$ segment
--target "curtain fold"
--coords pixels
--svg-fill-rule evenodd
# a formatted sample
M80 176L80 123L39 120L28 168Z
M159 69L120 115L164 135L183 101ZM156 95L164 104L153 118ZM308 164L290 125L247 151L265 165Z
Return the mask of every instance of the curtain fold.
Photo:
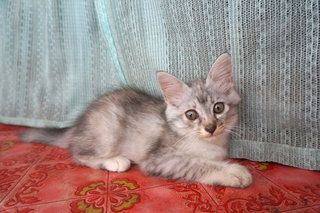
M259 161L272 161L307 169L320 170L320 106L319 0L297 1L259 0L245 1L224 0L220 1L199 0L193 1L157 1L79 0L57 1L52 0L18 1L5 0L0 2L0 122L41 127L63 127L71 125L88 104L99 95L120 87L132 87L141 89L153 95L161 95L155 77L156 70L164 70L185 81L206 75L215 59L224 52L229 52L232 57L234 76L241 97L239 125L235 131L230 149L231 157L249 159Z

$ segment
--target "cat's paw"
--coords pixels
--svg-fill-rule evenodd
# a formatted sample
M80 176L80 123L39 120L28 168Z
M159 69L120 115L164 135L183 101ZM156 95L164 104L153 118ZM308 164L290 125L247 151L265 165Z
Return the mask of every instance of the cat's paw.
M226 174L225 178L224 183L223 185L228 186L240 188L244 188L248 186L252 183L252 176L248 169L244 166L237 164L229 164L227 168L226 169Z
M116 156L116 157L108 159L102 164L103 168L109 171L118 172L123 172L129 169L129 168L131 164L130 160L124 157L120 156Z

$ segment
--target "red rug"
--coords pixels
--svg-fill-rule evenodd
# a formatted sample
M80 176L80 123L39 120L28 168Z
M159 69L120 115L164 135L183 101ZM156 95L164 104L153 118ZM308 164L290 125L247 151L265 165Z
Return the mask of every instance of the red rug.
M254 181L252 185L245 189L238 189L222 187L217 187L196 183L188 183L144 176L135 166L125 173L116 173L93 169L78 165L71 159L68 152L64 149L37 144L20 143L16 135L25 128L0 124L0 212L19 212L23 213L32 212L58 213L63 212L88 213L113 212L137 212L141 213L150 212L178 213L183 212L285 212L304 213L320 213L320 172L310 171L268 163L261 163L244 160L238 160L241 164L246 165L252 172Z

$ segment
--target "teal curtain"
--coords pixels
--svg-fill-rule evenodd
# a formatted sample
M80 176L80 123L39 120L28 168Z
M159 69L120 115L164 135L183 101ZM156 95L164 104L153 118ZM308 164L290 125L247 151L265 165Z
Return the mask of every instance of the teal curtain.
M151 0L145 1L101 0L0 0L0 122L12 124L42 127L61 127L70 126L89 103L99 95L119 87L132 87L141 89L153 95L161 95L154 76L157 70L164 70L186 81L197 77L206 76L212 63L221 53L229 52L232 57L235 81L242 98L240 108L240 120L230 148L230 156L260 161L272 161L307 169L320 170L320 103L319 0L295 1L261 0L244 1L225 0L219 1L204 0L186 1Z

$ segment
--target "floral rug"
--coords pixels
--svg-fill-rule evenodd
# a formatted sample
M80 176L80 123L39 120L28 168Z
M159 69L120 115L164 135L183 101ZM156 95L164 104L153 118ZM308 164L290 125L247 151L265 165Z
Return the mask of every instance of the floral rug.
M0 212L19 212L23 213L36 212L53 212L58 213L63 212L86 213L119 212L137 212L141 213L148 212L153 213L162 212L166 213L211 212L274 212L315 213L320 212L320 172L304 170L270 163L263 163L244 160L235 160L249 168L253 175L253 184L244 190L218 186L212 186L196 183L187 183L146 176L135 167L124 173L116 173L93 169L79 165L72 160L67 150L55 147L51 147L39 144L19 143L17 133L26 128L0 124Z

